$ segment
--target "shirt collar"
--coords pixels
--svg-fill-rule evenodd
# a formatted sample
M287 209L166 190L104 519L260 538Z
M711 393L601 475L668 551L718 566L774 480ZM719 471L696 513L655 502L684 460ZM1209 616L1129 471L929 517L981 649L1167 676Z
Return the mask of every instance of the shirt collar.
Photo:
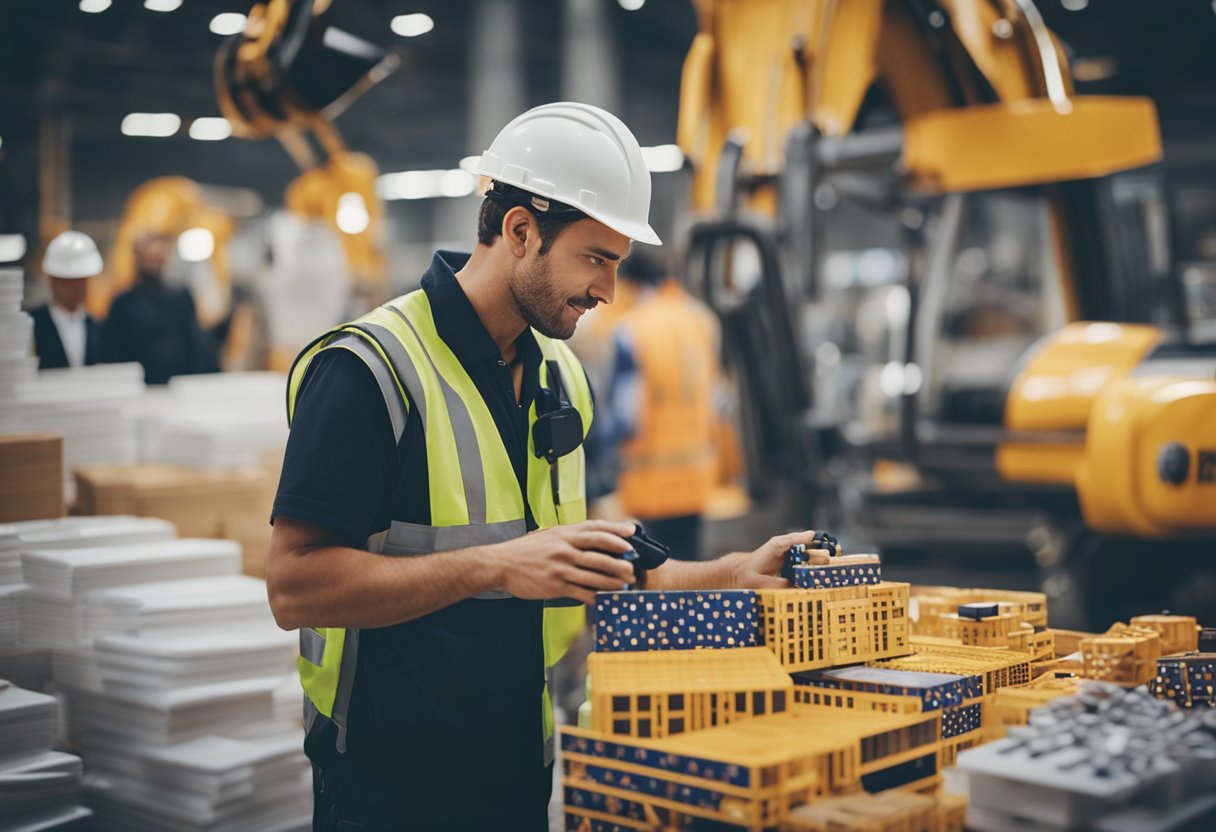
M464 267L471 255L466 253L437 250L429 268L422 278L422 288L427 294L438 334L462 363L468 366L490 359L500 359L501 352L479 317L456 277L456 271ZM540 350L531 329L527 327L516 341L517 359L529 365L540 363Z
M65 310L52 300L48 305L52 316L63 322L68 323L83 322L86 317L86 311L83 305L82 305L72 312Z

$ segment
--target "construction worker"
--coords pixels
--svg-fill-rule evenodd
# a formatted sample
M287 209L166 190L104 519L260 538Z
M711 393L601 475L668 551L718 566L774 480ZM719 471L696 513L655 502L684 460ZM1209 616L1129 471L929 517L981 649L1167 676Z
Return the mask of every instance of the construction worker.
M480 159L478 172L492 180L480 210L476 246L471 254L438 251L418 289L318 338L296 360L288 380L289 439L275 505L266 583L278 625L301 632L300 674L306 697L306 751L314 765L314 830L546 830L554 730L544 675L582 624L582 606L544 608L544 600L566 598L590 604L596 591L619 590L636 579L630 564L617 557L630 548L631 523L585 520L582 441L592 417L592 396L584 372L565 343L586 310L613 300L616 271L632 240L660 243L648 223L650 180L636 139L618 118L593 106L561 102L531 109L508 124ZM649 588L785 586L778 575L784 551L813 533L776 537L757 550L702 564L669 562L648 574Z
M84 308L90 278L102 272L103 260L95 243L88 235L70 229L59 234L48 245L41 265L50 285L51 302L30 310L34 323L35 350L39 359L39 369L46 369L87 366L99 363L101 348L101 327Z
M644 522L647 532L670 547L672 556L694 561L698 557L702 516L715 481L714 396L718 373L717 326L710 309L687 293L669 274L659 256L636 250L621 266L618 276L637 287L636 301L620 321L615 331L614 367L608 401L619 452L618 501L623 512Z
M116 297L110 307L102 337L102 360L106 362L138 362L144 367L146 384L164 384L175 375L215 372L219 369L216 349L209 336L201 331L193 298L187 287L166 284L164 273L174 238L165 234L148 232L135 239L136 284Z

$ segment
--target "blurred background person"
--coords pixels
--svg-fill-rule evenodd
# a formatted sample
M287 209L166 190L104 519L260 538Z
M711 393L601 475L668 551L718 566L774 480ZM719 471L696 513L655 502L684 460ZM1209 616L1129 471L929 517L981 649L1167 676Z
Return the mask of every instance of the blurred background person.
M215 347L199 325L194 301L187 287L166 284L164 272L173 241L168 235L149 233L137 238L134 244L136 267L136 284L113 299L103 331L102 344L102 360L110 363L136 361L144 367L146 384L163 384L176 375L215 372L219 370Z
M644 523L648 533L672 548L672 556L693 561L699 557L702 517L715 484L716 468L714 395L718 376L717 326L711 311L671 278L661 257L636 247L622 263L618 275L633 290L634 302L621 316L614 332L614 361L607 401L620 465L617 494L622 512Z
M51 292L51 302L30 310L34 323L35 350L39 359L39 370L92 365L99 362L101 351L101 330L98 322L89 315L85 308L89 279L102 271L103 261L94 240L81 232L69 230L59 234L49 244L43 260L43 270L47 277Z

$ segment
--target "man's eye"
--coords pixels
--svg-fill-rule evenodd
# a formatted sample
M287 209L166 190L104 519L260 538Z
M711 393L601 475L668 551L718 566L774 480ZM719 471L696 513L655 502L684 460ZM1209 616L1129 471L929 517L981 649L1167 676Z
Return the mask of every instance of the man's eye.
M589 260L597 267L605 265L606 261L602 258L593 256L589 256Z

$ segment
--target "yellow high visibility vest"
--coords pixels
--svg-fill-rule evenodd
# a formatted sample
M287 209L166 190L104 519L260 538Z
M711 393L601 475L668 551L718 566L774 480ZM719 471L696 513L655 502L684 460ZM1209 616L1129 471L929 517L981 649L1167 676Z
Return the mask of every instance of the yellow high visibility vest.
M400 442L408 418L421 418L428 462L431 524L426 526L396 521L367 540L367 550L388 555L420 554L502 542L526 534L525 499L492 416L479 390L437 331L427 295L421 289L387 303L358 320L335 328L310 344L293 363L288 380L288 419L294 418L298 392L312 360L325 349L346 349L362 359L372 372L383 395L396 441ZM343 752L358 644L358 629L304 628L300 632L299 674L309 705L337 726L338 750ZM531 427L537 417L535 402L529 409L527 503L540 529L586 520L584 452L582 446L557 460L557 501L549 461L535 455ZM539 383L550 387L549 366L557 366L569 401L581 414L585 434L593 415L591 392L581 365L566 344L533 332L543 357ZM543 629L545 665L551 667L564 654L585 623L584 607L545 608ZM547 685L542 700L546 762L552 759L553 720ZM509 597L494 590L484 597Z

